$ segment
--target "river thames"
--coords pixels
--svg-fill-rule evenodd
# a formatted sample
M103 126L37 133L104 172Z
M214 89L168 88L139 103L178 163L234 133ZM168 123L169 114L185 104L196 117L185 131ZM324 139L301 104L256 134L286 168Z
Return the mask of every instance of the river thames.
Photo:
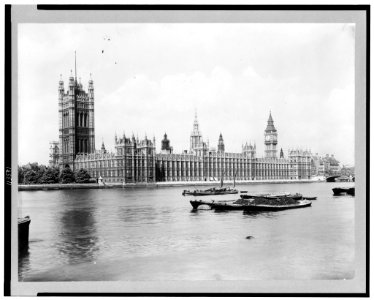
M192 197L182 197L182 191L193 187L128 188L43 191L23 191L18 193L23 215L31 216L29 251L19 256L19 281L121 281L164 280L229 280L284 279L350 279L354 278L355 257L354 216L355 198L351 196L333 196L332 188L336 186L353 186L353 183L322 183L265 184L237 185L239 191L260 192L298 192L306 196L317 196L311 207L292 210L251 214L240 211L216 212L207 208L193 211L189 201ZM236 199L239 195L226 195L217 197L203 197L203 199ZM250 235L254 238L246 239Z

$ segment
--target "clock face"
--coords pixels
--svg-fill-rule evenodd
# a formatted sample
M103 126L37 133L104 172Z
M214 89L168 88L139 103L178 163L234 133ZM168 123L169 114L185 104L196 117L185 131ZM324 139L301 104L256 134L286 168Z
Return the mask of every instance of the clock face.
M269 141L270 140L270 136L268 134L265 139L267 140L265 141Z

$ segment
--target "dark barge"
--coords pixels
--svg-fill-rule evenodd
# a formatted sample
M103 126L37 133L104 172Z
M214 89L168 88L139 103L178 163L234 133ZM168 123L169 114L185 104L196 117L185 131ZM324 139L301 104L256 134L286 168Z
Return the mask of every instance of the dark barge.
M343 194L346 194L354 196L355 194L355 187L337 187L332 189L334 194L334 196L339 196Z
M21 251L22 250L28 247L29 241L29 226L31 222L31 220L29 216L27 216L23 218L18 218L18 247Z

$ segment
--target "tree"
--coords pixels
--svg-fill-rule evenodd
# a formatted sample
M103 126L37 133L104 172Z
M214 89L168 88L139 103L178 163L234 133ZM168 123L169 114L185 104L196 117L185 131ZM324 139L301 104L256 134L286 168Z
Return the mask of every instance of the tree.
M30 169L26 169L24 175L24 183L27 184L33 184L37 183L37 178L38 180L37 174L34 170Z
M75 181L75 177L74 173L68 165L61 171L60 178L61 182L64 183L74 183Z
M36 162L32 163L30 163L27 165L22 167L27 171L25 171L25 175L27 172L29 176L32 176L28 178L29 183L42 183L41 180L42 177L46 169L46 166L42 165L40 165Z
M82 168L76 172L75 177L77 183L87 183L89 182L91 177L86 169L82 169Z
M18 167L18 182L19 184L23 184L24 183L24 179L25 171L23 167L19 166Z
M43 174L39 181L40 183L47 184L58 183L59 181L59 170L56 168L47 168Z

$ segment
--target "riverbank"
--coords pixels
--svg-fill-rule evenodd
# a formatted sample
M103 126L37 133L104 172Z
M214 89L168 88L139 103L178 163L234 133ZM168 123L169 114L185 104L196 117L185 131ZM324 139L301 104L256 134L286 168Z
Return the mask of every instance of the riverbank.
M98 183L76 184L78 183L70 184L42 184L22 185L18 185L18 190L21 191L53 190L85 189L93 189L116 188L147 188L170 187L174 187L178 186L183 187L188 186L192 187L199 186L218 186L220 183L216 181L179 181L177 182L168 182L146 183L128 183L123 185L122 183L105 183L105 185L99 185ZM250 181L236 181L236 185L247 184L251 184L292 183L311 183L317 181L309 180L252 180ZM224 185L229 186L233 185L233 181L226 181Z

